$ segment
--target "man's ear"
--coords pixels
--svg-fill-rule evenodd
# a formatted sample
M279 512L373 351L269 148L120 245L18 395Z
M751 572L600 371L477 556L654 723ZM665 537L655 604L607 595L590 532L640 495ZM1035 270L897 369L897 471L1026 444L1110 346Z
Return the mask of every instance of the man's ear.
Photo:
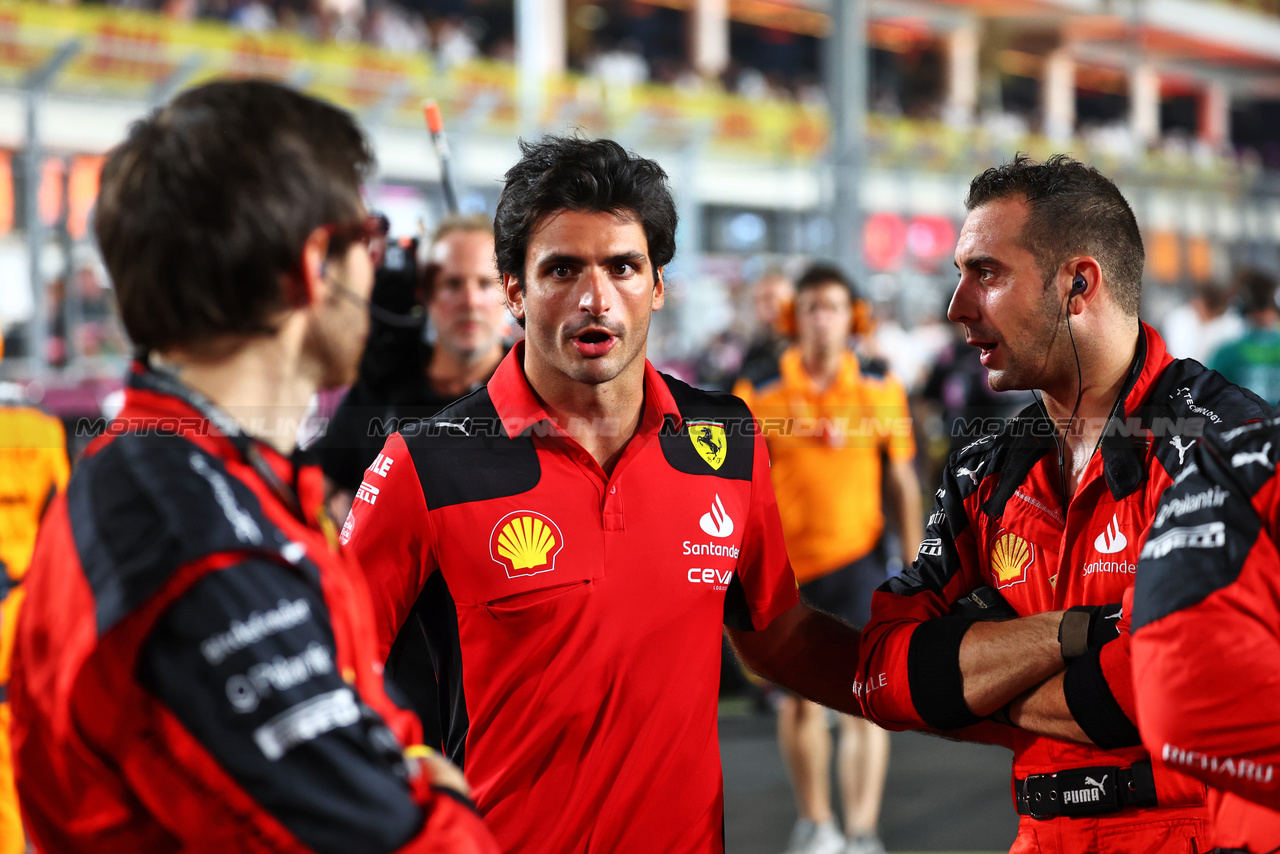
M659 310L663 305L665 301L665 291L664 268L660 267L655 270L655 284L651 304L651 310Z
M1071 278L1068 293L1068 310L1071 314L1079 315L1098 297L1103 279L1103 274L1099 263L1094 258L1085 256L1070 263L1067 271Z
M524 292L520 285L519 278L513 274L503 272L502 277L509 312L518 320L525 319Z
M324 278L330 235L327 229L321 227L313 230L305 240L298 270L287 275L289 290L289 302L293 307L300 308L314 304Z

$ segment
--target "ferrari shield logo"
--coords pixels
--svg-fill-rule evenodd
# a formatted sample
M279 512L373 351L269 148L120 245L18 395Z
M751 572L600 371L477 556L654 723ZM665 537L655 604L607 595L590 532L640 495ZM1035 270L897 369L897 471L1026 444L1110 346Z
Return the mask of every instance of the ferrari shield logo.
M689 426L689 433L690 439L699 456L714 470L718 470L724 462L727 454L727 443L724 427L719 423L707 421L690 421Z

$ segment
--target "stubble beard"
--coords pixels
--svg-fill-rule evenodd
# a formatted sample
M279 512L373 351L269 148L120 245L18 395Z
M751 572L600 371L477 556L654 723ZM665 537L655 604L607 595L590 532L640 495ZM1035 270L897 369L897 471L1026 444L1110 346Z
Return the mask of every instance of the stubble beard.
M315 320L308 328L303 343L304 351L308 352L318 363L319 390L344 388L354 383L358 377L360 362L369 331L369 321L367 315L362 318L355 318L345 323L334 322L331 326ZM356 333L356 326L359 326L359 341L352 340Z
M1052 291L1046 289L1045 296L1041 303L1040 324L1036 331L1018 336L1018 354L1013 351L1007 338L1002 344L1006 351L1004 369L988 370L988 384L992 391L1042 390L1055 369L1054 350L1060 333L1065 334L1065 315L1055 311L1056 304L1052 297Z
M649 323L647 318L642 328L628 328L618 338L618 342L610 353L600 359L579 361L576 379L586 384L601 385L614 381L638 360L644 360ZM632 341L636 341L634 349L629 349Z

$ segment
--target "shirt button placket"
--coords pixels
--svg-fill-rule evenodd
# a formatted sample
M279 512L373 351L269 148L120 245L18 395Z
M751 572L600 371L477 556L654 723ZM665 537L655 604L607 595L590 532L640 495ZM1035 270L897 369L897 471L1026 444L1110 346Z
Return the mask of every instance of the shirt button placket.
M609 485L604 504L603 524L606 531L621 531L625 530L623 509L620 495L618 495L617 483Z

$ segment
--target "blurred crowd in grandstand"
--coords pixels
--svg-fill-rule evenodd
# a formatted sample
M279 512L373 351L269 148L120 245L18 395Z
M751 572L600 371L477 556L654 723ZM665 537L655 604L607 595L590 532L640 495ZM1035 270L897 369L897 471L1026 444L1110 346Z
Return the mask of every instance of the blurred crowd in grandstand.
M751 98L793 99L805 102L826 102L813 57L813 37L762 28L742 28L735 34L734 59L718 78L710 81L696 74L685 56L682 39L670 37L684 28L684 12L631 0L597 0L569 4L568 48L570 69L619 85L637 85L650 82L689 88L715 87ZM105 5L155 12L177 21L211 20L225 23L253 32L286 31L319 41L343 43L362 42L390 50L428 54L442 71L478 59L513 62L515 54L514 14L511 0L105 0Z
M509 60L514 52L512 4L493 0L447 0L440 2L369 0L109 0L106 5L156 12L178 21L209 20L224 22L252 32L291 31L316 40L346 43L362 41L389 49L404 51L430 51L441 65L447 67L482 56Z
M640 0L565 0L569 68L618 85L657 83L678 87L708 87L749 97L820 103L825 100L818 76L819 37L731 21L729 65L717 79L701 79L692 68L685 43L688 12ZM368 44L427 55L442 71L479 60L513 61L515 24L512 0L106 0L107 5L153 12L181 21L217 21L250 31L289 31L321 41ZM978 149L972 141L952 145L958 153L943 155L953 124L928 120L943 119L945 56L936 42L896 51L870 46L868 159L877 169L909 171L920 167L961 172L1008 155L1037 125L1037 97L1030 78L1004 75L999 109L976 118L996 130ZM970 354L944 319L953 233L938 242L942 251L916 272L878 274L883 283L863 283L877 303L878 327L874 340L863 344L888 359L910 392L935 399L954 420L958 388L985 389L985 383L964 377ZM659 318L653 347L668 369L703 386L727 387L747 359L757 327L769 321L750 310L752 288L766 267L782 262L792 274L803 263L801 257L755 259L715 257L718 247L708 244L700 269L680 270L671 297L697 296L696 313L709 304L723 321L700 324L712 337L694 340L669 310ZM112 316L110 290L96 253L84 243L67 243L65 273L46 284L41 335L21 321L4 329L11 357L34 356L52 368L75 367L80 357L103 357L90 372L109 366L113 377L130 349ZM1218 272L1228 264L1207 265L1192 277L1178 264L1171 275L1159 272L1160 237L1176 243L1164 256L1210 256L1206 238L1200 253L1175 245L1185 236L1153 233L1148 255L1159 283L1148 289L1144 317L1168 334L1174 355L1211 359L1210 343L1242 334L1244 288L1202 283L1189 295L1188 283ZM1100 160L1138 148L1124 120L1125 96L1080 88L1077 95L1077 138L1090 158ZM1280 165L1280 143L1268 118L1280 102L1262 102L1232 115L1237 155L1242 163ZM1183 161L1215 156L1194 134L1197 120L1193 97L1172 96L1162 99L1162 148L1183 150ZM893 145L901 128L886 116L919 120L907 144ZM958 373L949 380L937 373L949 364ZM926 427L925 433L945 437L946 430ZM1235 252L1223 243L1220 261ZM1155 159L1156 168L1168 168L1169 160ZM1270 263L1255 252L1247 260Z

